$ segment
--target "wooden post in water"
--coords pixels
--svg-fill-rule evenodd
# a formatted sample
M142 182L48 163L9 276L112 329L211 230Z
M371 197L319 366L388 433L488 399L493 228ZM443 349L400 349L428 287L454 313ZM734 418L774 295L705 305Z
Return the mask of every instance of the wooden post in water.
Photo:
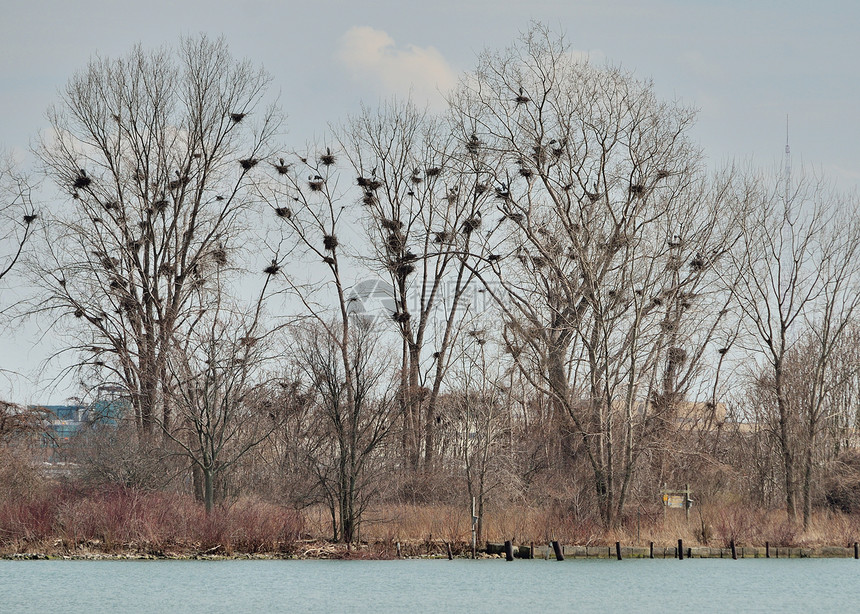
M399 541L397 542L396 543L396 554L397 558L401 558L401 545Z
M649 544L649 557L650 559L654 559L654 543L652 540Z
M737 554L736 547L734 539L731 539L730 544L731 551L733 560L737 560Z
M858 542L854 542L854 559L860 559L860 546L858 546Z
M615 546L616 556L618 561L622 561L621 547L620 542L616 540Z
M765 551L766 558L770 559L770 552L769 541L766 541L765 549L766 553Z
M512 543L509 539L504 542L504 547L506 559L509 562L514 560Z
M556 559L558 561L564 561L563 550L559 542L554 540L551 544L555 553Z
M683 560L684 556L683 551L683 541L682 539L678 539L678 547L677 552L678 558L679 560Z
M450 542L446 542L448 560L453 560L452 548L451 547Z
M529 557L527 558L532 559L534 559L535 558L534 553L534 543L532 540L530 543Z

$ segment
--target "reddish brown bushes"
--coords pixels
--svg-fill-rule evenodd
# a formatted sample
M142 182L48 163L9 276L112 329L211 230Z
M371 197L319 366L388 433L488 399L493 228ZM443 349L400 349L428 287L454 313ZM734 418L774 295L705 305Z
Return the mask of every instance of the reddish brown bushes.
M100 492L78 492L57 488L30 500L8 500L0 505L0 549L10 551L56 548L72 551L83 548L107 552L124 550L160 554L170 551L181 553L208 551L229 554L235 553L292 552L303 528L302 518L298 512L275 505L249 500L242 500L207 516L201 505L188 497L174 494L145 492L118 488Z

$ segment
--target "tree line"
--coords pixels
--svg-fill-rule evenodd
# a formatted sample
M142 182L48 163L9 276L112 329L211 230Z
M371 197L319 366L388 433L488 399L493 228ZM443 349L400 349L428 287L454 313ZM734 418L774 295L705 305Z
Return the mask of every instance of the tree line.
M77 455L91 473L130 485L193 489L211 512L220 497L248 490L297 506L323 505L330 513L333 539L353 542L368 506L387 500L476 502L479 535L486 504L518 498L538 499L611 528L621 523L632 504L653 505L661 488L686 482L705 498L736 494L767 506L779 505L807 526L815 506L825 503L825 481L855 445L860 232L855 196L838 192L822 178L779 175L737 165L711 171L691 134L695 110L657 97L653 85L622 69L574 59L564 39L534 24L510 48L482 53L437 114L400 99L362 109L330 130L324 141L291 151L281 140L286 118L266 99L271 75L232 56L223 40L185 38L176 50L148 51L139 46L121 59L97 59L71 79L48 114L50 126L36 149L42 174L58 189L58 198L34 208L27 182L11 166L2 173L11 251L0 265L0 276L16 266L35 288L20 311L49 319L80 383L92 395L106 383L120 387L126 408L120 428L92 433Z

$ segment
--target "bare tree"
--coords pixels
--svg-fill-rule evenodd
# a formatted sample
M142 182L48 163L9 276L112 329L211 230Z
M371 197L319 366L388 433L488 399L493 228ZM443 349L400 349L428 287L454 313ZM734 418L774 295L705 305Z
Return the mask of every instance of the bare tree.
M14 161L10 155L3 155L0 159L0 228L0 245L4 251L0 253L0 280L7 276L20 259L26 244L31 237L37 216L32 199L33 184L27 177L18 171Z
M473 139L495 155L485 161L494 178L495 216L483 248L485 267L479 275L503 309L508 347L537 387L553 397L559 419L572 421L593 472L598 508L606 526L614 525L622 512L638 457L668 421L701 364L702 349L709 343L728 302L713 271L730 236L717 220L723 189L706 181L699 169L699 154L686 135L695 115L691 110L657 100L651 87L618 69L599 69L573 59L565 43L540 26L533 26L514 47L503 53L482 55L477 71L465 80L452 104L463 139Z
M303 315L310 321L296 330L296 347L300 360L297 365L315 394L318 420L317 435L307 448L315 472L332 510L333 538L350 544L355 540L363 512L374 493L378 477L372 464L392 425L393 400L386 375L388 366L381 353L378 336L372 327L373 319L353 309L353 298L345 279L350 262L345 222L351 215L339 190L336 155L328 147L304 155L296 154L288 160L280 158L273 164L275 180L260 184L261 192L282 224L286 234L279 245L288 240L297 247L289 252L295 259L289 268L283 266L285 258L277 253L265 273L283 280L289 293L304 306ZM322 268L322 282L302 283L298 270L301 263L318 274Z
M365 510L379 490L381 474L379 453L385 438L390 429L395 406L390 383L390 365L380 356L379 337L372 329L371 321L359 318L351 324L347 350L350 363L344 365L341 349L326 327L314 323L299 329L296 335L300 364L312 388L316 409L316 432L307 449L313 469L332 512L333 538L350 544L356 539ZM349 374L343 370L346 365L352 370Z
M222 292L211 293L206 309L195 322L194 328L173 339L167 359L168 380L165 384L172 413L173 425L163 425L166 434L203 474L203 499L207 513L211 513L215 500L215 481L279 428L281 413L270 397L274 383L265 370L276 355L271 347L271 331L265 329L261 320L265 287L260 299L249 311L229 304Z
M786 508L790 519L796 519L798 498L803 496L804 524L808 525L811 508L810 492L813 444L821 425L822 411L827 394L825 383L828 363L857 307L858 255L860 240L856 218L849 210L848 202L838 197L821 182L804 179L790 186L779 180L770 185L764 177L753 175L747 179L745 201L756 204L743 216L742 239L731 253L731 262L739 279L736 294L753 348L765 358L768 369L766 380L772 388L777 421L775 434L781 454ZM792 395L787 370L792 351L807 334L803 352L808 378L801 386L809 388L802 394Z
M373 250L368 256L374 269L390 280L395 311L390 315L402 338L400 397L404 449L411 468L433 469L438 445L435 430L438 399L450 360L450 348L459 331L473 273L466 266L474 229L487 188L476 190L482 178L474 166L464 162L465 152L458 151L462 144L452 137L445 121L417 110L411 102L391 102L374 111L367 109L350 121L341 138L342 149L358 175L358 184L362 189L362 220Z
M502 383L501 361L487 351L487 337L482 333L462 337L456 362L452 370L454 390L449 394L449 419L453 420L459 428L458 451L463 460L468 495L475 503L474 511L476 518L476 543L482 543L484 534L484 518L487 499L495 490L506 486L514 491L517 478L513 463L512 438L513 418L511 410L510 390Z
M263 109L263 97L270 77L246 61L235 61L224 42L203 37L183 39L178 50L148 52L137 46L128 56L116 60L96 59L65 86L59 104L48 111L52 132L44 137L39 152L45 171L69 199L56 207L46 223L47 237L33 271L42 292L34 309L49 313L53 323L65 325L72 334L71 351L84 355L75 363L97 368L105 379L117 381L128 390L140 434L149 435L157 422L169 430L171 423L164 387L167 377L167 358L177 331L190 329L203 310L215 267L225 267L241 248L253 209L247 186L258 161L269 153L269 144L280 123L275 109Z

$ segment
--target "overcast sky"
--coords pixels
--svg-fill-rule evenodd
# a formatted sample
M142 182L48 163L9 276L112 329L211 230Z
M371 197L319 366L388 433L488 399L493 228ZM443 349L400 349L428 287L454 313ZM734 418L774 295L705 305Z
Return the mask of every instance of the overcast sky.
M175 44L181 35L203 33L225 37L234 54L262 64L270 73L288 119L287 143L297 146L325 131L326 125L356 111L361 100L373 104L391 94L411 91L416 99L439 105L441 91L453 84L461 72L470 69L481 49L505 47L535 19L565 34L573 48L601 63L621 64L641 78L652 79L660 96L679 99L700 109L694 134L713 164L753 157L759 166L779 165L785 144L785 120L789 114L793 165L819 169L845 189L855 189L860 181L860 149L857 108L860 97L860 4L847 0L794 1L716 0L554 0L523 2L473 0L410 2L404 0L346 1L209 0L205 1L5 0L0 25L0 148L13 151L27 164L29 144L45 125L44 113L68 78L94 55L113 57L124 54L138 41L146 47ZM0 368L30 371L45 355L44 344L35 346L30 333L12 338L7 332L0 341ZM0 377L0 398L11 395L17 400L62 400L63 391L43 392L18 380Z

